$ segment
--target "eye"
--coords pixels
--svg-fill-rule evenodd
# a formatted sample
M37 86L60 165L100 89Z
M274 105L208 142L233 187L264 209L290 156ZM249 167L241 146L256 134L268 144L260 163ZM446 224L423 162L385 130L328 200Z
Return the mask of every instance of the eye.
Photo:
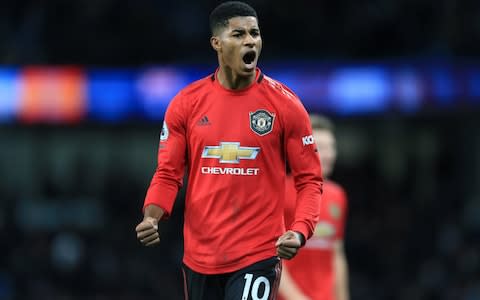
M251 36L256 37L258 37L260 35L259 32L255 31L253 32L251 32Z

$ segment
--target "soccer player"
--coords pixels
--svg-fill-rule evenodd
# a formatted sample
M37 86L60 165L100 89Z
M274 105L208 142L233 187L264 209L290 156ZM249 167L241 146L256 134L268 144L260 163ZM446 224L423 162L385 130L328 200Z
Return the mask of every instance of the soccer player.
M185 282L185 298L190 300L243 299L275 299L280 279L281 267L280 258L291 259L313 233L318 217L322 184L320 161L316 152L307 112L295 94L282 84L263 74L256 66L262 47L262 41L256 11L245 3L233 1L220 4L210 14L211 35L210 42L217 54L219 66L213 74L191 84L179 92L170 103L165 116L159 144L158 163L144 202L144 220L136 226L137 237L146 247L159 243L158 222L170 216L175 197L182 182L184 171L188 171L188 183L185 204L183 273ZM297 191L296 214L289 227L285 228L283 212L285 204L285 172L287 161L292 173Z
M319 222L316 227L314 235L294 259L285 262L280 285L279 293L284 300L349 300L347 262L343 244L344 228L346 220L347 202L346 195L342 187L332 181L327 179L332 172L336 159L336 141L332 122L325 117L317 115L311 115L311 122L315 141L321 161L323 175L325 179L323 190ZM294 218L295 207L291 202L286 202L285 220L288 225ZM290 183L287 187L286 193L288 198L296 198L296 192L292 178Z

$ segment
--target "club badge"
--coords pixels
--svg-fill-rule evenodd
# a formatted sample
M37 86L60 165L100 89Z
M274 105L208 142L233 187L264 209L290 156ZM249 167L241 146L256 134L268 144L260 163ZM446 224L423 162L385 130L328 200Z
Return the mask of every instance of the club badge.
M273 128L274 121L275 115L274 113L271 113L263 109L259 109L258 111L252 112L249 113L250 117L250 127L252 131L261 136L265 135L271 132Z

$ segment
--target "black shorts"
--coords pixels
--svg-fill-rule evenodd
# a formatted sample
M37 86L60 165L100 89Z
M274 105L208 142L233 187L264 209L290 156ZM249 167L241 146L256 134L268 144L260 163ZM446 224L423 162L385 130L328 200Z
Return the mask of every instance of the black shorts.
M277 256L258 262L232 273L209 275L198 273L183 265L185 300L269 300L276 299L281 273L281 261Z

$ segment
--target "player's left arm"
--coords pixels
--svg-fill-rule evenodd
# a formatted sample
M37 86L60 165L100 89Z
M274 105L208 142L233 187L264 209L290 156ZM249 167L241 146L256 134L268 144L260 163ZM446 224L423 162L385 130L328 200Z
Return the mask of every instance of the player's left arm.
M295 187L297 191L297 197L294 220L289 229L301 233L306 240L313 236L314 229L319 217L323 178L322 180L320 161L312 133L309 116L302 104L298 99L294 99L289 103L284 120L285 132L285 136L284 140L287 159L295 183Z
M343 240L336 240L334 246L334 255L333 259L335 279L335 292L337 300L349 300L349 296L348 279L349 281L348 265L344 249L344 245Z
M295 256L299 248L304 245L305 241L312 236L316 224L318 220L319 215L322 181L320 162L313 139L309 117L305 109L298 98L294 98L286 105L282 120L284 128L284 150L294 179L297 192L297 201L294 220L289 229L285 234L280 237L277 243L277 252L280 257L289 259Z
M281 258L286 259L290 259L294 257L297 253L299 248L304 245L305 241L304 237L300 232L289 230L279 237L276 243L277 251L277 255Z

